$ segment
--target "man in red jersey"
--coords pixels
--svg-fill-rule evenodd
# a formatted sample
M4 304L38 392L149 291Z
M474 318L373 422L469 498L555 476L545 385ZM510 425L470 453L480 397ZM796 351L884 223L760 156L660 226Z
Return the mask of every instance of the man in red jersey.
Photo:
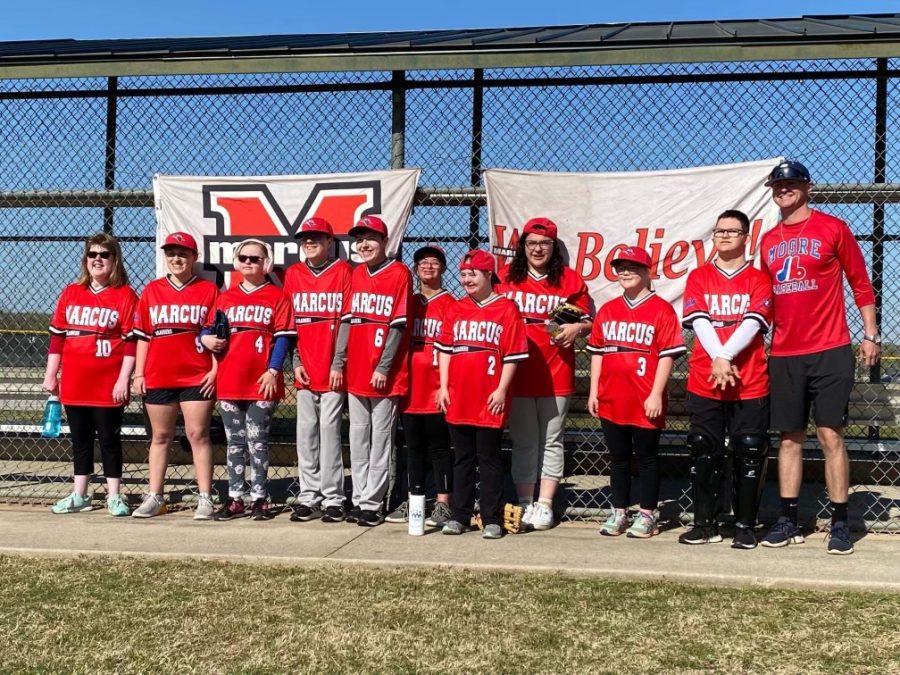
M298 235L306 259L294 265L287 271L284 287L293 309L294 322L298 338L297 347L298 362L295 368L295 386L297 390L297 435L299 502L290 519L296 521L308 521L320 518L327 523L344 521L344 470L341 441L341 419L346 393L344 382L344 359L350 323L342 323L341 318L349 314L350 289L352 269L348 263L333 257L334 239L332 226L323 219L315 217L303 221Z
M780 223L763 237L760 248L761 261L772 277L774 296L774 325L769 372L771 381L772 427L782 433L779 454L779 480L783 514L761 544L771 548L805 541L797 522L797 505L802 479L802 449L811 407L824 460L832 517L828 554L848 554L853 552L847 522L849 463L842 433L854 380L855 360L851 346L842 284L845 276L865 324L859 352L864 364L871 367L879 360L881 339L876 320L874 293L859 245L847 223L809 207L811 175L801 163L788 160L774 167L767 182L783 217Z
M772 306L772 287L768 275L747 262L745 252L751 222L742 211L728 210L720 215L712 232L717 259L689 273L683 300L683 327L694 330L697 338L689 363L688 398L691 426L687 441L692 461L691 471L694 511L694 527L678 538L682 544L716 543L722 540L718 530L718 512L727 434L734 459L734 497L735 531L732 548L751 549L757 545L754 529L760 493L765 476L769 445L769 384L763 335L769 330Z

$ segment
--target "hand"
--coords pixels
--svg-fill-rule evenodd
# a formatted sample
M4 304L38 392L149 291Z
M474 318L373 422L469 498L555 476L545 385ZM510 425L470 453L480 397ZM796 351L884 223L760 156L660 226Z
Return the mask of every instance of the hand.
M42 390L52 395L57 395L59 391L59 384L58 379L55 375L53 376L46 376L43 381L41 386Z
M437 405L442 412L446 413L451 402L450 399L449 392L446 388L441 388L436 394L435 398Z
M380 391L386 387L387 381L387 376L375 371L372 375L370 379L370 386L377 391Z
M211 335L203 335L200 339L202 344L210 351L217 353L221 352L227 346L227 341L210 334Z
M329 374L329 386L332 391L340 391L343 385L343 375L342 371L336 370L331 370Z
M119 378L115 383L112 394L113 396L113 400L117 403L127 403L129 398L129 381L127 377L125 378Z
M599 400L597 394L590 394L587 403L587 409L590 415L596 418L600 417L599 416Z
M662 396L659 394L652 394L644 401L644 411L646 416L651 419L659 417L662 413Z
M860 344L860 356L866 366L870 367L875 365L879 361L881 352L881 346L869 340L864 339Z
M261 396L263 400L270 400L274 395L277 388L277 375L273 374L270 370L266 370L255 382L259 385L258 392Z
M506 391L498 388L489 395L487 403L488 405L488 410L494 415L501 415L504 411L506 400Z
M310 379L306 370L302 364L294 367L294 372L295 380L299 382L305 386L309 386L310 383Z
M200 385L200 391L202 395L208 399L213 398L215 393L215 389L216 371L211 370L202 378Z
M146 396L146 386L145 377L142 375L135 375L132 380L132 393L137 396Z
M714 388L719 388L724 390L729 386L735 386L736 382L736 376L739 380L739 374L737 368L728 360L722 357L716 357L712 363L711 375L708 379L714 382Z
M564 324L560 326L556 335L551 337L551 342L561 348L567 348L572 346L577 338L581 336L582 325L578 323Z

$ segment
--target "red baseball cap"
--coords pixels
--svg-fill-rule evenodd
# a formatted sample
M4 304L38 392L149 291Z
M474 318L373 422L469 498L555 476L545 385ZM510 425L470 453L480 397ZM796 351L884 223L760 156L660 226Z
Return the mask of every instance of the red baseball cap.
M193 236L185 232L174 232L167 236L164 243L160 248L164 249L170 246L178 246L190 250L196 254L198 254L198 249L196 241Z
M325 219L317 217L310 217L302 222L301 226L296 235L295 238L299 238L302 234L309 233L321 233L333 238L333 229L330 223Z
M495 257L488 252L480 249L472 249L464 255L460 264L460 270L468 270L466 269L485 271L495 273Z
M387 227L383 220L377 216L372 215L368 215L361 218L354 227L349 230L348 234L353 237L357 236L366 231L370 231L379 234L385 238L389 237Z
M635 246L631 246L621 249L612 261L612 265L614 268L618 262L632 262L645 267L649 269L652 265L651 255L645 249Z
M445 268L446 266L446 255L442 247L436 244L428 243L416 250L413 256L414 263L418 263L422 259L429 256L437 258Z
M549 219L544 217L538 217L528 220L525 224L523 230L523 235L534 234L540 234L546 236L552 240L556 241L558 237L558 229L555 223Z

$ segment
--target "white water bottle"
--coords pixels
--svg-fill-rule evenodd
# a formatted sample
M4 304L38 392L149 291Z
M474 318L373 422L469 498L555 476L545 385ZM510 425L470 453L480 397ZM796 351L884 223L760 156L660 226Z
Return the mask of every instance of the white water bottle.
M410 492L408 502L408 534L414 536L420 536L424 535L425 518L425 496L422 490L417 490L418 494Z

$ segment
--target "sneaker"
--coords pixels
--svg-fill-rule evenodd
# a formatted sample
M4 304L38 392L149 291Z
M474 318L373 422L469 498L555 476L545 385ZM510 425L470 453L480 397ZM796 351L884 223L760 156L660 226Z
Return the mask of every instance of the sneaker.
M362 510L357 506L353 506L347 513L345 517L345 521L349 523L358 523L359 517Z
M344 521L346 516L344 508L342 506L332 505L325 508L321 519L324 522L340 522Z
M55 503L51 508L52 513L59 514L85 512L92 510L91 499L87 496L82 497L73 492L71 494Z
M382 524L385 520L380 511L360 509L357 525L363 527L374 527Z
M135 518L149 518L167 513L167 507L165 501L161 496L153 494L147 494L144 499L141 505L134 510L131 515Z
M826 553L836 555L848 555L854 553L854 548L850 538L850 533L846 522L842 521L837 521L832 523L830 530Z
M624 533L628 526L628 518L626 512L614 510L613 512L602 525L599 531L601 535L608 536L618 536Z
M203 494L201 493L198 499L193 518L195 520L212 520L215 512L213 502L209 495Z
M109 496L106 501L106 507L109 514L114 517L126 517L131 514L131 510L118 493Z
M658 534L659 532L657 525L657 521L655 517L644 512L639 512L633 520L631 525L626 532L626 536L630 538L649 538Z
M214 514L215 521L223 521L241 517L247 515L245 503L242 498L234 498L229 496L220 510Z
M384 519L386 522L400 524L408 522L408 501L404 501Z
M695 545L714 543L718 543L723 540L716 526L696 525L678 537L678 542L682 544Z
M442 534L447 535L460 535L464 533L466 529L464 525L461 522L451 519L444 523L442 530Z
M251 519L255 521L261 521L271 519L270 504L265 498L258 498L253 501L251 508Z
M452 515L450 507L446 503L440 502L436 502L431 514L425 521L425 525L429 527L443 527L446 523L452 519Z
M764 547L775 548L783 547L792 544L803 544L805 540L799 527L786 517L782 516L777 521L766 536L760 542Z
M294 508L290 520L294 522L306 522L321 518L322 516L322 511L318 505L311 506L304 504L300 504Z
M524 502L520 501L520 506L524 509L521 521L522 529L530 529L534 512L534 503L530 502Z
M757 540L753 529L740 526L736 526L731 548L738 549L753 549L757 547Z
M482 535L482 539L501 539L503 536L503 531L500 525L492 523L485 526Z
M553 527L554 521L554 516L552 508L539 502L535 502L532 506L532 514L529 522L532 528L536 530L547 530Z

